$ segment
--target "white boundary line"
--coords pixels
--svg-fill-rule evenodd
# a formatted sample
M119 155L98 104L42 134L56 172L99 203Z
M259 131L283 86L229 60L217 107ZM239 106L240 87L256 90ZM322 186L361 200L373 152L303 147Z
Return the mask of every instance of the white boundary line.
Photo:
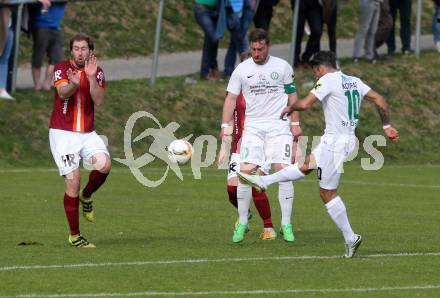
M342 179L340 184L352 184L369 186L388 187L407 187L412 188L435 189L440 189L440 185L430 185L416 184L394 183L383 183L359 181L355 180L350 180ZM28 168L23 168L21 169L0 169L0 174L9 173L17 173L44 172L42 173L58 172L58 169L54 169L34 168L36 169ZM117 168L112 170L113 173L130 173L129 169ZM216 173L210 172L209 175L215 177L225 177L226 179L226 174L222 173ZM151 168L146 172L153 173L159 173L164 171L158 168ZM294 183L317 183L314 179L312 180L300 180ZM183 171L183 175L191 175L191 172Z
M261 261L281 261L330 259L342 259L342 256L338 255L328 256L314 256L287 256L265 257L233 258L207 259L193 259L171 260L133 261L135 262L115 262L93 263L66 264L40 265L19 265L0 267L0 272L23 270L46 269L65 269L91 267L105 267L128 266L162 265L183 264L195 264L218 263L231 263L238 262ZM415 252L413 253L399 253L379 254L361 255L360 258L382 258L405 257L422 257L433 256L435 257L440 256L440 252L429 252L425 253L421 252Z
M184 292L158 292L152 291L123 293L113 293L109 292L105 293L88 293L54 294L22 294L14 296L0 296L0 298L9 298L13 297L26 298L49 297L51 298L72 297L119 297L152 296L199 296L220 295L224 296L253 295L264 295L310 293L342 293L365 292L396 291L421 290L440 289L440 285L415 285L411 286L378 287L360 288L325 288L321 289L317 288L292 289L287 289L283 290L273 289L244 290L232 291L206 291L192 292L188 291Z

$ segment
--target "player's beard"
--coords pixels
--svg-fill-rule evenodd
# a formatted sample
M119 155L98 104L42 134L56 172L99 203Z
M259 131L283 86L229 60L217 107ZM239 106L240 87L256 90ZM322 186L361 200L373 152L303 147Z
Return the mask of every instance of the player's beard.
M86 60L87 59L82 58L84 59L79 60L81 59L74 59L74 61L77 67L80 68L84 68Z

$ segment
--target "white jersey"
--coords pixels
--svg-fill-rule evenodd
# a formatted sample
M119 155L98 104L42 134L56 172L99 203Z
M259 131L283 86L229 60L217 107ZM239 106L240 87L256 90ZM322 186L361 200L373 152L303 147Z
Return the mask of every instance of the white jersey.
M270 55L268 61L263 65L256 64L251 58L244 61L238 65L232 74L227 87L227 91L238 96L242 90L246 105L245 118L247 122L252 121L279 119L282 110L287 106L288 100L287 93L292 93L296 91L293 79L293 68L284 60Z
M322 103L324 112L326 128L325 129L325 134L354 135L359 118L360 106L365 94L369 92L371 88L365 84L357 77L345 75L340 71L332 73L327 73L319 79L311 91Z

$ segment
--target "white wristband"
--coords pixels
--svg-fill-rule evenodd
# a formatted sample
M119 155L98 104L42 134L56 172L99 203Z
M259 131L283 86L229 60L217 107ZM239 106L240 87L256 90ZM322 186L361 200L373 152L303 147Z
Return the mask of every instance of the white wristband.
M227 123L222 123L221 126L221 128L227 128L231 126Z
M290 125L293 126L300 126L300 122L298 121L296 122L291 122Z
M392 126L389 124L385 125L383 127L384 130L389 128Z

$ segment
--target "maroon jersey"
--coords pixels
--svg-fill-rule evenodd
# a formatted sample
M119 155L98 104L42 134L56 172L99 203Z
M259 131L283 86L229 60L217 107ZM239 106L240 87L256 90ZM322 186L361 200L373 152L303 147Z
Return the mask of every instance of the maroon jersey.
M234 153L239 153L239 148L238 144L241 139L243 130L245 117L246 103L243 95L241 91L240 94L237 98L236 101L236 107L234 111L234 129L233 140L231 146L231 152Z
M51 128L77 132L89 132L94 131L94 103L91 97L90 90L90 85L86 75L83 69L78 69L71 60L66 60L55 65L54 72L54 84L55 88L64 82L68 83L69 81L67 75L68 68L75 72L75 70L80 72L80 84L75 93L67 99L62 99L58 94L59 91L55 90L53 109L49 127ZM105 82L104 73L102 69L98 67L96 79L99 86L105 88Z

